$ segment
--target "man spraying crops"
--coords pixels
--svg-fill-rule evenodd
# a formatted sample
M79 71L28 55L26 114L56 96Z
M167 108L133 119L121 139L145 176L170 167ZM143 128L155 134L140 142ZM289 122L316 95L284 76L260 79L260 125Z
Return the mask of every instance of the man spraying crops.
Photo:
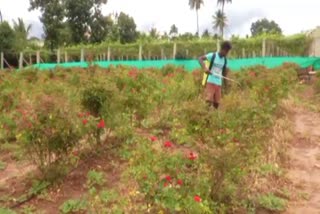
M199 62L204 70L206 74L204 82L205 86L205 98L209 105L217 109L218 109L221 97L221 89L223 81L223 79L226 79L227 71L227 56L229 52L232 48L232 46L230 42L226 41L221 44L221 47L219 52L211 53L209 53L203 56L199 57ZM209 68L205 63L206 60L210 61Z

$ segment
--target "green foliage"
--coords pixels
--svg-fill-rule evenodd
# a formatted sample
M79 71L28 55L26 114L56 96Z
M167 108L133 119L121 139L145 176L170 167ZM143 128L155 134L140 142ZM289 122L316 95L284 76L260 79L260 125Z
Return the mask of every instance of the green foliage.
M276 196L270 193L269 194L263 195L258 198L258 203L259 201L260 206L268 210L273 211L284 211L286 207L287 201Z
M0 161L0 171L2 170L6 170L5 169L7 165L5 162Z
M138 34L136 30L136 25L133 18L126 14L122 12L121 12L117 20L117 24L119 32L120 39L120 43L124 44L127 43L132 43L136 41L137 39Z
M103 172L99 172L94 170L92 170L88 172L87 179L87 185L89 188L93 187L97 187L102 186L105 182L105 176Z
M63 21L65 17L65 12L63 2L59 0L45 1L47 0L30 0L30 9L32 10L39 9L42 14L40 20L43 24L44 25L45 45L51 49L52 50L58 47L63 44L63 31L65 28Z
M103 107L106 107L106 104L110 104L108 102L111 96L111 93L107 91L104 87L97 85L93 84L84 89L82 93L81 103L85 110L89 111L91 114L97 117L100 116L103 110Z
M24 51L28 44L28 36L30 32L31 28L31 25L26 25L23 20L24 19L18 18L18 22L14 21L13 24L14 25L13 28L15 32L15 38L16 36L15 43L15 50L20 51Z
M269 21L269 20L265 18L260 20L259 20L253 23L252 22L251 29L252 36L256 36L267 33L268 34L277 34L281 35L282 34L282 30L281 29L277 23L273 21Z
M71 213L80 213L85 211L87 206L87 202L85 200L75 199L71 199L65 202L60 206L60 210L61 212L66 214Z
M80 43L84 43L88 41L88 38L86 38L86 34L89 31L88 26L92 27L91 31L94 35L94 39L96 42L100 42L104 39L103 35L106 26L104 22L104 18L101 14L101 5L106 3L106 0L98 0L100 1L92 0L66 0L65 3L66 11L66 15L71 30L72 36L72 41L77 44ZM102 33L102 38L98 39L98 33ZM102 32L98 27L102 28ZM95 30L100 30L96 33ZM92 9L94 11L92 14Z
M5 21L0 23L0 51L5 52L7 52L13 50L15 43L14 45L15 39L15 34L13 30L10 26L8 22Z
M5 208L1 208L0 206L0 213L3 214L16 214L16 212L12 210Z

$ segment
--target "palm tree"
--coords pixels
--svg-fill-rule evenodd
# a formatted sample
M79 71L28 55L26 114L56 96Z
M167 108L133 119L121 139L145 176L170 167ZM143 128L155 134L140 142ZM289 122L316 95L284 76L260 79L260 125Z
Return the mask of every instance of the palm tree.
M13 28L16 33L24 39L27 40L27 38L30 32L32 26L30 24L28 25L25 24L23 20L24 19L18 18L18 22L17 22L13 20L13 26L14 24Z
M232 0L217 0L218 5L221 4L222 6L222 13L224 13L224 7L226 3L232 3Z
M194 10L196 10L197 20L197 34L199 37L199 21L198 10L202 7L200 6L204 3L203 0L189 0L189 5L192 10L196 9Z
M223 39L224 34L224 30L227 25L227 18L225 14L225 13L222 12L222 10L218 10L213 17L213 25L214 29L219 31L222 39Z

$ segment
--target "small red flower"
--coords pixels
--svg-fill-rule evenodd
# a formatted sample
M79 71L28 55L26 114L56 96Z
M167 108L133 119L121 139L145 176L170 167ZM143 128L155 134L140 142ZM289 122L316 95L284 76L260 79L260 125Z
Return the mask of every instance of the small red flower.
M177 182L178 185L182 186L183 184L183 182L180 178Z
M103 119L97 124L97 128L101 129L105 128L105 123Z
M191 160L196 160L198 158L197 154L193 153L195 152L190 152L189 155L188 159L189 158Z
M88 112L87 111L86 116L90 116L90 113Z
M152 136L151 138L150 136L150 140L153 142L157 141L158 140L156 136Z
M171 176L166 176L165 179L169 182L171 182L172 179Z
M89 122L88 121L87 119L83 119L82 121L83 125L85 125Z
M168 141L164 143L164 147L169 148L171 148L173 146L172 142Z
M83 113L79 113L78 116L80 118L82 118L86 115Z
M166 187L170 184L167 182L166 182L164 183L164 187Z
M196 195L195 197L194 195L194 199L195 201L200 203L202 200L200 196Z

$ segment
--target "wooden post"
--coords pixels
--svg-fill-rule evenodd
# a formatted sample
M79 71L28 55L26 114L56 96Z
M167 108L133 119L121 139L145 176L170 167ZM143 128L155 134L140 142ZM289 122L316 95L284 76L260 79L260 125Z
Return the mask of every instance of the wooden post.
M37 51L36 54L36 63L39 64L40 64L40 51Z
M165 49L161 48L161 60L165 59L164 58L164 50Z
M242 58L246 58L245 48L242 48Z
M142 60L142 46L140 43L139 48L139 52L138 59L141 60Z
M4 68L4 55L2 51L0 54L0 69L3 70Z
M174 43L173 50L173 57L171 58L175 59L176 57L177 49L177 45L178 44Z
M81 62L84 62L84 49L81 49Z
M263 39L262 50L262 57L265 57L266 55L266 39Z
M60 49L58 49L57 52L57 64L60 64Z
M33 64L32 60L32 56L30 52L29 55L29 64L32 65Z
M108 47L107 58L108 61L110 61L110 57L111 53L110 47Z
M23 52L20 52L19 61L19 69L22 69L23 67Z
M68 54L66 50L64 53L64 61L67 62L68 62Z

